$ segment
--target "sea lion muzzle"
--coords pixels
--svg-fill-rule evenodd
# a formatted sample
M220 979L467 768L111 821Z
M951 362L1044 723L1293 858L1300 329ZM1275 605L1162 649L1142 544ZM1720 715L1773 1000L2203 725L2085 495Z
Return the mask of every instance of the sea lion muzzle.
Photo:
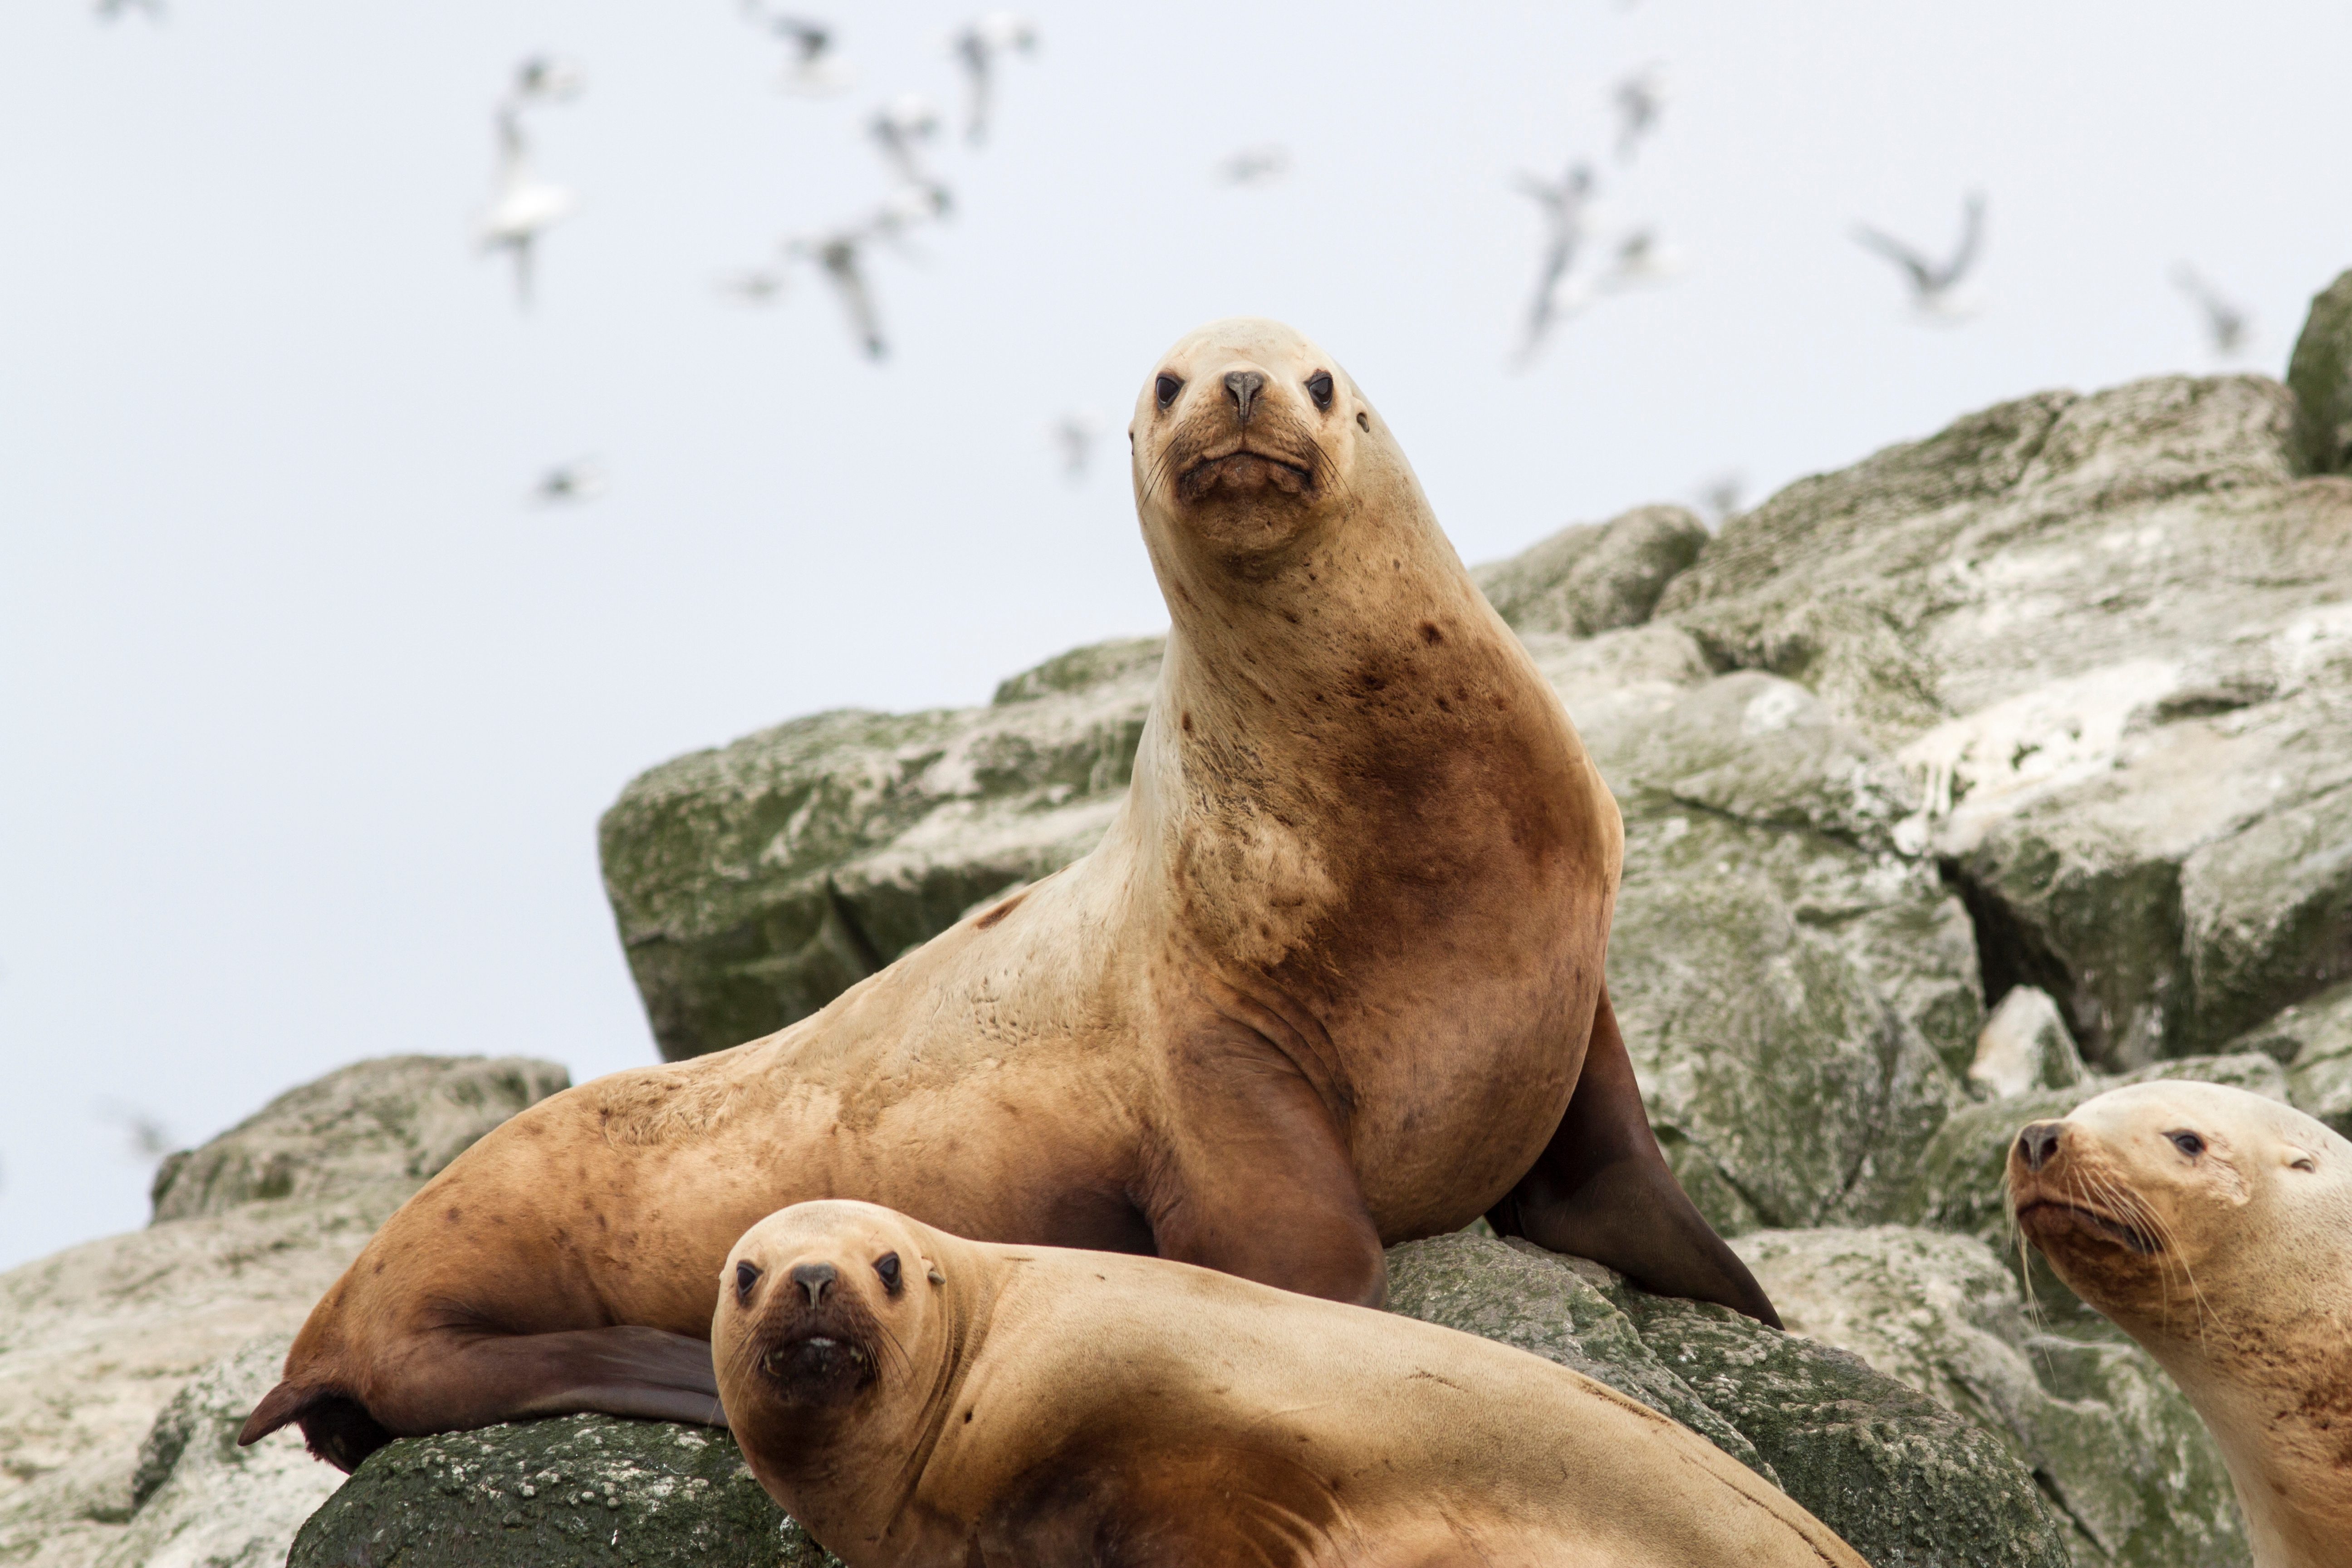
M847 1404L876 1380L874 1357L862 1344L819 1334L774 1345L760 1357L759 1367L777 1385L776 1391L787 1403L831 1407Z

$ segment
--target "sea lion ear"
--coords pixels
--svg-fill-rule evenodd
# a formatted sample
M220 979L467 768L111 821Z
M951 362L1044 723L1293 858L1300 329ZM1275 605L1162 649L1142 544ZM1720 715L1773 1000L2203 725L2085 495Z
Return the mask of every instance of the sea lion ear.
M944 1285L944 1275L936 1263L926 1258L927 1278L929 1283L935 1286Z

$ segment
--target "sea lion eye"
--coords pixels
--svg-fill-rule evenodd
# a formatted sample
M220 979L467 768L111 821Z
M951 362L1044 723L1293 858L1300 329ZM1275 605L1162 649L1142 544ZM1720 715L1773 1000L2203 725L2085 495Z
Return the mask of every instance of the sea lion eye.
M1183 386L1182 380L1166 374L1161 374L1156 378L1155 392L1159 408L1164 411L1170 407Z
M883 1283L887 1291L894 1295L899 1290L901 1282L901 1268L898 1255L894 1251L877 1259L873 1266Z
M2183 1155L2194 1159L2205 1151L2206 1143L2200 1136L2192 1131L2181 1131L2167 1134L2170 1141Z
M1331 404L1333 394L1333 379L1328 372L1318 371L1307 379L1305 385L1318 410L1328 411Z
M759 1268L748 1261L739 1261L735 1277L735 1286L739 1302L748 1303L754 1289L762 1273Z

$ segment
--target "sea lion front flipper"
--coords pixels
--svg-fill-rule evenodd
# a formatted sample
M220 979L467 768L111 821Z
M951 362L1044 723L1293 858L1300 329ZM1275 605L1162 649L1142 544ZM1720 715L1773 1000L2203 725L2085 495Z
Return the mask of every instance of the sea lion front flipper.
M1347 1151L1325 1101L1295 1062L1255 1027L1220 1015L1186 1036L1172 1062L1181 1123L1167 1132L1171 1145L1153 1159L1140 1199L1159 1255L1323 1299L1378 1307L1385 1299L1385 1255Z
M1718 1302L1778 1329L1781 1321L1760 1285L1694 1205L1668 1167L1648 1121L1632 1065L1604 987L1598 1004L1580 1079L1551 1141L1533 1167L1487 1216L1499 1234L1521 1236L1543 1247L1601 1261L1654 1293Z

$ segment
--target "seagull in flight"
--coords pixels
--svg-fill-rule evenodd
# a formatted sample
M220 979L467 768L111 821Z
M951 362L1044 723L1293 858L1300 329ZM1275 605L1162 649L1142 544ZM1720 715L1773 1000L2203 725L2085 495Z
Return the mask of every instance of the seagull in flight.
M1244 187L1271 183L1281 178L1288 171L1289 160L1286 148L1276 144L1264 144L1240 150L1218 163L1215 172L1222 183Z
M2187 263L2179 265L2172 273L2173 281L2199 309L2213 355L2224 359L2234 358L2242 350L2252 334L2252 320L2243 309L2223 297Z
M1597 280L1600 289L1617 290L1665 281L1682 271L1682 254L1679 247L1662 238L1654 226L1644 226L1625 231L1615 242L1608 266Z
M1092 408L1081 408L1066 413L1049 427L1049 436L1062 455L1065 476L1074 483L1082 480L1087 471L1095 444L1102 435L1106 423L1099 412Z
M996 60L1010 50L1033 55L1038 43L1038 31L1032 21L1007 11L992 11L954 33L950 47L964 69L968 82L966 140L976 146L983 141L992 107Z
M1520 191L1536 200L1544 211L1547 231L1537 290L1530 306L1518 361L1521 366L1530 363L1556 321L1582 305L1591 291L1583 278L1570 276L1587 232L1588 209L1595 186L1591 166L1579 161L1556 183L1523 174L1518 181Z
M1978 304L1958 289L1976 260L1983 239L1985 202L1981 193L1970 193L1966 201L1962 235L1949 257L1941 262L1932 261L1909 246L1865 225L1854 229L1856 241L1902 268L1912 289L1914 306L1923 317L1952 323L1972 315Z
M1642 142L1654 130L1665 103L1665 82L1662 68L1653 64L1627 75L1613 85L1611 94L1620 120L1616 153L1619 163L1630 163Z
M575 504L593 500L604 491L605 480L602 468L593 458L584 458L550 468L530 492L532 502L543 506Z
M499 162L494 197L479 221L479 246L484 252L505 249L513 255L519 302L527 308L531 300L534 247L541 234L571 213L575 204L571 190L538 178L530 170L528 147L514 106L502 107L497 117L499 148Z
M873 220L824 233L797 237L787 244L788 254L814 264L832 287L847 317L851 331L868 357L878 361L888 352L863 263L866 248L873 239L889 237L894 231Z
M877 110L868 122L868 132L903 186L942 189L924 167L918 154L919 146L936 138L941 126L936 108L920 93L901 94Z
M557 56L541 55L528 58L518 67L516 78L507 104L513 110L536 103L568 102L579 96L584 86L584 76L576 62Z
M93 10L100 20L111 23L119 20L131 10L138 10L145 14L151 23L159 23L164 19L164 10L161 0L97 0Z
M835 37L831 25L789 15L768 12L761 0L743 0L747 18L784 40L792 51L782 83L784 91L815 98L836 93L854 84L856 72L835 54Z

